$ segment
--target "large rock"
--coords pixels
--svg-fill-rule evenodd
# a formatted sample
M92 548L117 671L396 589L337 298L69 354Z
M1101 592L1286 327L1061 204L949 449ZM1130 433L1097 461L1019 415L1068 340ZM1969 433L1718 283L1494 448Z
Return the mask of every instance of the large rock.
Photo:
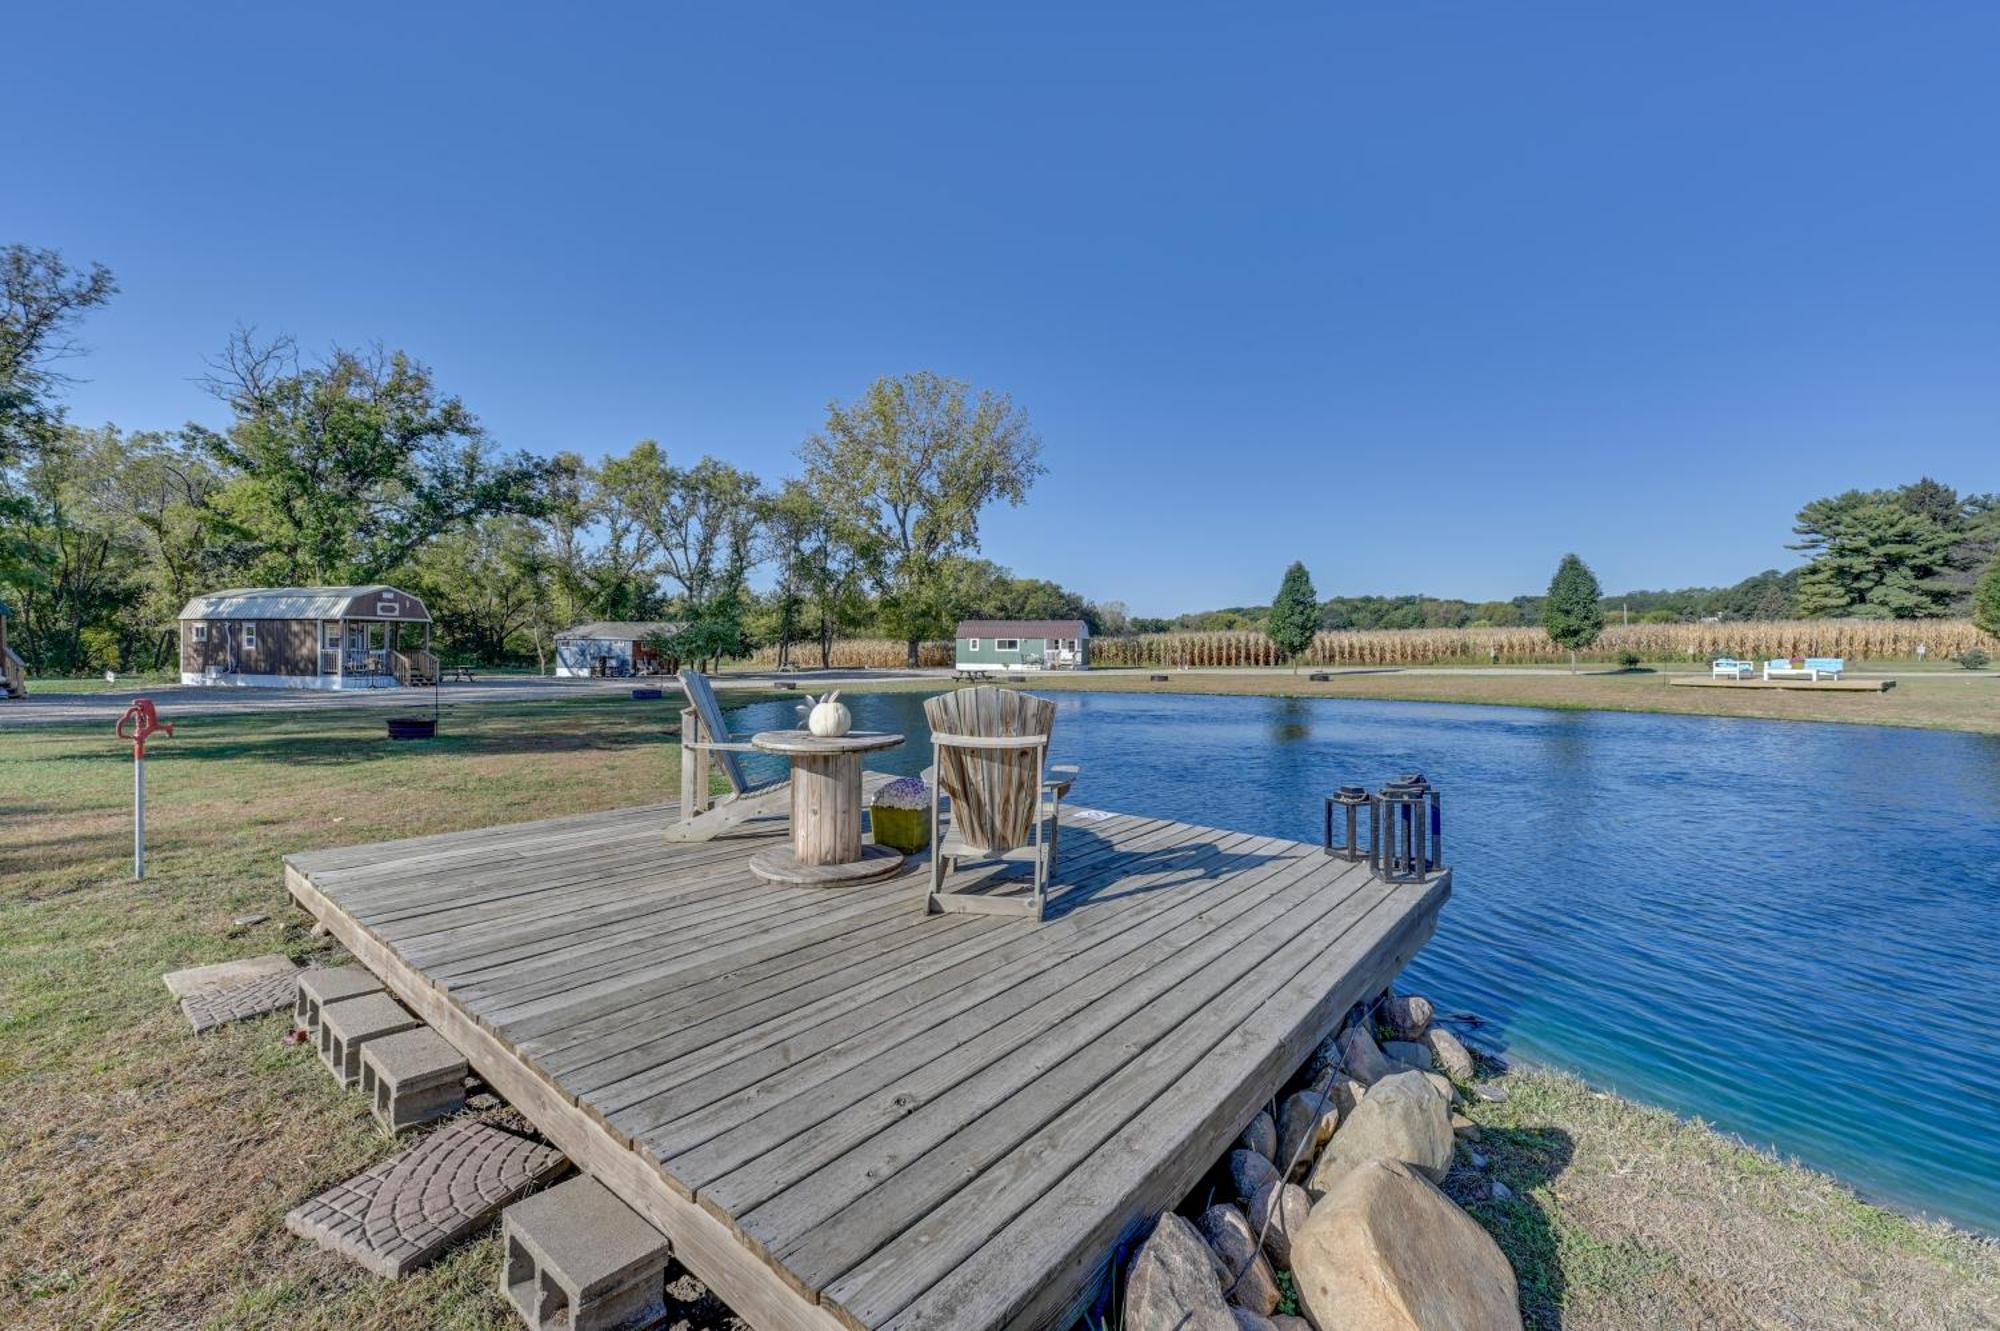
M1237 1147L1252 1151L1274 1161L1278 1160L1279 1135L1275 1122L1268 1112L1260 1110L1238 1139Z
M1240 1306L1232 1305L1230 1309L1239 1331L1280 1331L1274 1319L1260 1315Z
M1431 1053L1437 1066L1455 1081L1470 1082L1475 1074L1474 1060L1464 1045L1448 1031L1435 1027L1426 1033L1424 1041Z
M1209 1207L1200 1218L1198 1227L1219 1260L1223 1273L1222 1285L1226 1301L1262 1316L1268 1316L1277 1309L1281 1296L1271 1264L1260 1250L1256 1235L1243 1213L1235 1206L1220 1204Z
M1134 1259L1125 1288L1125 1326L1132 1331L1239 1331L1222 1292L1222 1271L1216 1255L1192 1224L1176 1213L1163 1213L1153 1231Z
M1419 1072L1401 1072L1373 1085L1354 1114L1343 1121L1322 1153L1306 1184L1315 1197L1328 1193L1349 1172L1370 1159L1406 1161L1434 1182L1443 1180L1452 1162L1454 1141L1448 1106Z
M1441 1073L1433 1071L1428 1071L1421 1074L1427 1082L1448 1106L1457 1104L1460 1098L1455 1086L1448 1077Z
M1379 1046L1384 1055L1394 1062L1413 1070L1430 1071L1433 1065L1433 1056L1429 1046L1419 1042L1392 1040Z
M1435 1013L1434 1005L1426 997L1413 995L1392 997L1380 1008L1379 1019L1395 1039L1405 1041L1418 1041L1429 1028Z
M1375 1083L1405 1069L1386 1057L1366 1030L1357 1027L1344 1030L1339 1037L1343 1065L1346 1071L1365 1085L1372 1087Z
M1339 1112L1330 1099L1308 1090L1288 1096L1281 1105L1278 1123L1278 1149L1274 1158L1281 1173L1287 1173L1287 1164L1292 1166L1288 1176L1297 1176L1309 1169L1316 1154L1334 1132L1339 1120Z
M1280 1313L1269 1319L1277 1331L1314 1331L1313 1325L1306 1318Z
M1278 1169L1268 1158L1254 1151L1239 1148L1231 1151L1227 1164L1236 1201L1247 1202L1265 1181L1279 1179Z
M1261 1187L1251 1201L1248 1219L1253 1230L1263 1234L1263 1247L1277 1267L1290 1268L1292 1239L1303 1227L1309 1217L1311 1202L1308 1193L1297 1184L1272 1182Z
M1366 1093L1366 1085L1333 1066L1323 1070L1306 1088L1307 1093L1324 1098L1342 1120L1351 1114Z
M1519 1331L1517 1282L1507 1259L1487 1233L1418 1172L1398 1161L1372 1160L1350 1171L1313 1209L1309 1220L1293 1241L1293 1270L1300 1301L1318 1327L1364 1327L1374 1331Z

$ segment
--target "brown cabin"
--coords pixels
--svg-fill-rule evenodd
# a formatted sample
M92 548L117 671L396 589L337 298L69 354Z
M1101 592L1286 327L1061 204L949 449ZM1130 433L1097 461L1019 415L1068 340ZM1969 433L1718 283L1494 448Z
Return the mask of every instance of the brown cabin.
M234 589L194 597L179 615L182 684L333 689L427 685L437 682L437 662L431 651L431 617L420 598L386 585L339 587Z

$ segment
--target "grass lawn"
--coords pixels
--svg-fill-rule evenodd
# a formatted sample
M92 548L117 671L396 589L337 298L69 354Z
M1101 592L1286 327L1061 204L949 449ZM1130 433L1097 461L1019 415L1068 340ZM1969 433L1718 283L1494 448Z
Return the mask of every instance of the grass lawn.
M358 1097L338 1091L306 1049L284 1043L278 1015L193 1038L158 979L168 969L269 951L333 959L283 893L279 859L287 852L611 807L674 795L673 706L608 697L448 707L441 740L391 746L375 713L339 711L178 718L149 761L149 879L129 881L130 752L95 725L0 731L0 1188L0 1323L10 1327L502 1328L516 1325L496 1292L498 1244L489 1236L406 1281L386 1283L284 1231L281 1217L295 1202L391 1153ZM1821 1179L1740 1151L1708 1133L1556 1081L1544 1092L1518 1072L1508 1105L1484 1108L1500 1177L1517 1186L1517 1202L1474 1207L1518 1261L1539 1327L1981 1325L2000 1299L2000 1269L1990 1246L1860 1205ZM723 1325L728 1314L684 1280L689 1323ZM232 917L267 912L270 920L234 932Z
M1149 682L1147 670L1031 673L1029 686L1039 691L1085 690L1356 698L1822 721L2000 733L2000 675L1937 671L1901 680L1887 693L1821 692L1673 687L1668 674L1648 671L1495 673L1470 669L1339 674L1320 684L1286 670L1167 670L1167 682ZM842 685L843 690L949 688L946 679ZM801 676L801 687L810 690L810 676Z

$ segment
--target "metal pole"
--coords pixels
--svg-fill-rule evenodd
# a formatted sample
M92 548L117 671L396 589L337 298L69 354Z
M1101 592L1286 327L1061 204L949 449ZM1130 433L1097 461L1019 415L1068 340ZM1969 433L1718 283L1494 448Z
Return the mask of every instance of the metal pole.
M134 763L135 820L134 829L134 880L144 880L144 820L145 798L144 761L142 754L136 754Z

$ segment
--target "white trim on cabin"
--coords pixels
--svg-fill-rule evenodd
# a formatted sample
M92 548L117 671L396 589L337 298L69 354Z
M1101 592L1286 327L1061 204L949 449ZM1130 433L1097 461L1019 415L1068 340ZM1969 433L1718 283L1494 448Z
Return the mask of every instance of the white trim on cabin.
M319 691L364 690L372 686L367 681L373 677L375 689L399 689L403 687L393 675L363 676L248 674L227 672L217 668L215 673L182 671L179 682L185 686L301 689Z
M196 621L191 624L191 642L205 644L208 640L207 632L208 626L205 621Z

